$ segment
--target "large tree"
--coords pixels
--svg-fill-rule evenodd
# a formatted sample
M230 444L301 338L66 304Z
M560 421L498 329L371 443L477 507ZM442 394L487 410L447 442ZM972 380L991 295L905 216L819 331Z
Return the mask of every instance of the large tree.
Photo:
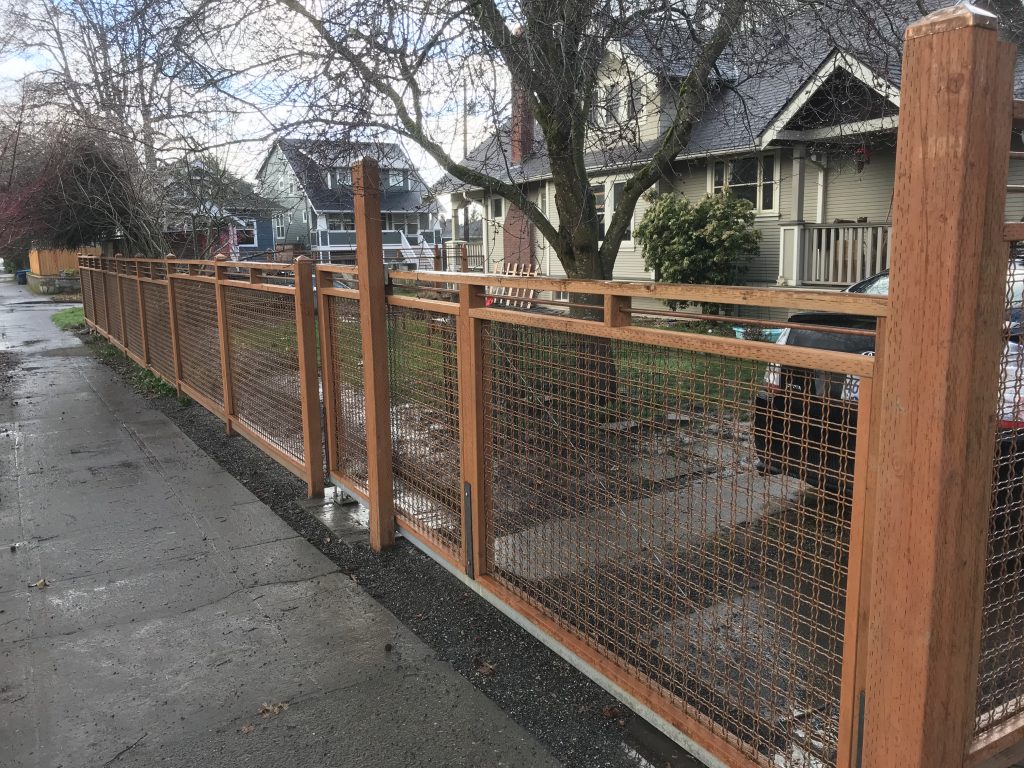
M244 24L278 36L271 53L246 57L245 77L230 83L235 97L288 104L287 119L327 133L392 134L417 144L450 176L513 202L551 245L569 276L609 278L639 196L670 173L675 157L686 148L699 116L725 91L742 92L744 79L804 62L812 68L832 46L848 47L845 30L855 29L861 41L872 41L873 58L898 57L898 50L883 50L918 7L908 2L902 16L870 0L846 0L835 5L811 0L565 0L352 0L330 4L300 0L247 0ZM466 89L495 132L506 131L511 82L537 121L549 166L559 224L554 226L527 192L521 170L500 141L484 163L463 163L457 136L458 112ZM597 211L587 168L603 164L617 166L629 175L602 239L598 237ZM623 119L608 120L610 101L655 100L665 115L658 137L645 139L637 129L633 107ZM640 46L651 57L661 57L668 78L655 83L628 51Z

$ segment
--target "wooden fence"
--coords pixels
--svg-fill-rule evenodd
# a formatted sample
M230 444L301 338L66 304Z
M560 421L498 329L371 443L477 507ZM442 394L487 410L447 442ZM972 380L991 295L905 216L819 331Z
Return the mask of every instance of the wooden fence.
M313 494L322 488L317 336L328 476L369 506L370 542L375 551L391 546L398 530L481 594L710 765L788 768L949 768L1010 766L1024 755L1024 381L1024 348L1016 344L1024 299L1007 278L1008 242L1024 240L1024 225L1003 225L1011 124L1024 125L1024 104L1012 102L1013 47L999 41L992 17L965 5L930 16L908 29L904 59L889 298L831 292L550 279L435 271L386 273L382 265L378 168L371 159L355 165L357 266L83 260L86 318L140 364L169 380L302 477ZM646 309L636 298L833 313L860 318L828 329L828 349L798 343L808 325L789 322L789 345L715 335L704 316ZM718 317L756 330L768 321ZM313 272L320 326L313 326Z
M53 276L65 271L78 269L78 259L80 255L99 256L100 250L97 246L78 250L44 249L32 248L29 253L29 265L31 273L40 276Z
M290 265L245 262L84 258L80 261L86 321L137 362L207 408L225 422L227 430L245 436L307 483L310 495L322 493L324 476L317 367L312 262L301 258Z

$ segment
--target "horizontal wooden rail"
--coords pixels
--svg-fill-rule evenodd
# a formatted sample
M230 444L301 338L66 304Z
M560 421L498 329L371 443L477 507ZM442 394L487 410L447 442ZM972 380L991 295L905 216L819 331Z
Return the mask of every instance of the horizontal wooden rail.
M599 322L547 315L540 315L511 310L488 308L469 309L469 315L477 319L599 337L743 359L788 365L801 368L871 377L874 370L874 359L870 356L841 352L672 331L631 326L607 326Z
M415 280L423 282L464 284L600 295L608 294L653 299L835 312L840 312L871 317L883 317L889 315L887 297L845 293L834 291L743 287L664 284L655 282L583 280L535 277L518 277L452 272L418 272L392 271L389 276L394 280Z
M1004 224L1003 235L1003 239L1008 242L1024 241L1024 222L1009 222Z
M965 768L996 768L996 766L1009 766L1014 765L1024 758L1024 712L989 731L971 746L965 762Z
M1014 99L1012 107L1013 128L1024 128L1024 100L1018 100Z
M419 309L440 314L453 315L458 315L460 311L458 304L438 300L407 296L395 295L389 295L386 300L389 305L415 309Z

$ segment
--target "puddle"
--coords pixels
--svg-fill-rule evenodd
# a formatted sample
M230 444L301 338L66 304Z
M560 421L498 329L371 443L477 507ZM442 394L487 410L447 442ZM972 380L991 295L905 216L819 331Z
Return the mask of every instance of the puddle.
M633 716L628 719L625 729L625 738L622 743L622 747L627 756L633 759L640 768L705 768L701 763L659 731L638 716Z

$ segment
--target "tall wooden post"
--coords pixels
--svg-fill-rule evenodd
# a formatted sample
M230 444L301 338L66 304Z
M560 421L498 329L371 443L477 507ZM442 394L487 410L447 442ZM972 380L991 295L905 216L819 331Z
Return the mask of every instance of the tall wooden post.
M323 445L321 422L320 393L317 364L315 301L313 286L313 263L308 257L300 256L294 264L296 336L298 347L298 357L303 438L303 460L309 497L322 496L324 488Z
M381 227L379 166L372 158L363 158L354 165L352 171L354 199L360 316L364 379L370 538L371 548L376 552L393 545L395 529L393 501L392 447L390 428L390 402L387 342L386 290Z
M468 253L468 244L462 244L459 249L460 263L460 271L464 273L469 272Z
M215 257L214 276L214 283L219 344L225 430L228 435L233 434L232 419L235 413L233 405L233 391L230 358L227 305L223 273L226 267L225 263L229 258L223 254L219 254Z
M471 309L485 306L485 294L483 286L462 284L459 291L459 314L457 320L457 332L461 476L463 491L463 556L467 574L472 578L486 574L491 570L487 555L487 547L489 504L485 479L483 348L481 321L471 317L469 313Z
M868 656L863 705L863 749L858 764L868 768L959 768L973 736L989 499L992 469L1007 253L1001 237L1008 166L1014 47L999 40L995 17L970 5L959 5L930 15L906 29L894 199L890 315L885 337L877 438L870 460L878 467L875 519Z
M142 264L136 259L134 271L135 286L137 293L137 300L139 312L139 316L141 347L141 354L143 365L148 369L150 365L150 359L146 317L145 299L143 290L142 271Z
M181 382L181 359L174 282L172 278L173 265L165 261L165 277L167 285L167 294L169 327L171 346L174 382L179 399L182 395Z

